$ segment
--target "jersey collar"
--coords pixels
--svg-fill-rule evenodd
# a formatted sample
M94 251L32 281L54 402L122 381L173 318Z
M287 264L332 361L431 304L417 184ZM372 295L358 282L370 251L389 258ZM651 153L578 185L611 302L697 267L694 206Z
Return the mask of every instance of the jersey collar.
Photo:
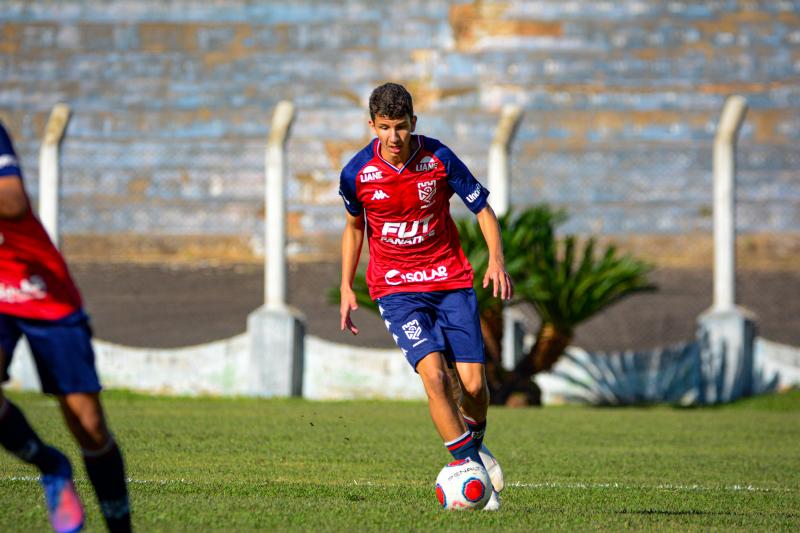
M413 135L413 138L417 140L417 148L410 155L407 161L399 168L395 166L382 157L380 151L380 140L376 139L374 150L376 156L387 165L393 169L399 174L413 161L423 146L423 135Z

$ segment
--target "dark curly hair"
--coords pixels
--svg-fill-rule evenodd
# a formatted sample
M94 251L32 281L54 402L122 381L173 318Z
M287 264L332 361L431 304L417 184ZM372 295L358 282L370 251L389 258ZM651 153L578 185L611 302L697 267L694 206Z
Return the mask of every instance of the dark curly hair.
M385 83L372 91L369 101L369 110L371 119L374 120L377 114L390 119L400 119L407 116L410 118L414 116L412 98L409 92L401 85L394 83Z

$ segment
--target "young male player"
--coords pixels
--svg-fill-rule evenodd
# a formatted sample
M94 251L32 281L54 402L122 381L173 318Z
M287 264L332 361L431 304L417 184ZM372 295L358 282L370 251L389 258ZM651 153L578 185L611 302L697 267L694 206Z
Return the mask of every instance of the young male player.
M96 494L108 528L113 532L131 530L127 489L122 455L106 423L99 396L100 386L95 369L88 317L82 309L82 300L62 257L33 213L23 184L21 170L9 136L0 122L0 382L6 381L15 346L22 335L27 338L39 373L43 391L56 397L68 427L81 447L85 467ZM0 442L9 452L40 469L51 526L58 532L78 531L83 527L84 513L72 479L72 467L65 454L41 441L18 408L4 396L0 387Z
M340 192L346 207L346 223L342 238L341 329L359 333L349 314L358 307L352 285L366 230L370 254L367 276L368 287L395 342L421 378L428 398L430 414L435 426L450 452L457 459L468 457L487 466L495 489L487 509L497 509L504 479L499 465L483 444L489 398L484 369L485 360L476 298L473 289L473 270L461 248L458 232L449 212L449 199L455 192L476 216L489 251L489 264L483 279L483 288L492 283L494 296L509 300L514 289L506 271L498 222L487 200L488 193L453 152L438 140L414 134L416 123L411 96L403 86L389 82L374 89L369 100L370 125L376 137L343 168L340 179ZM454 366L462 393L460 403L455 401L447 367Z

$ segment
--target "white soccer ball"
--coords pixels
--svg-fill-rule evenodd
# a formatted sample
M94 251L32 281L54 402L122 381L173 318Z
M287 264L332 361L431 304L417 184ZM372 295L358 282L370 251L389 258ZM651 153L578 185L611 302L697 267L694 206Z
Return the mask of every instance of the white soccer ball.
M442 507L447 510L482 509L488 501L492 492L492 485L488 474L484 466L468 458L454 461L444 466L437 477L435 487L437 498Z

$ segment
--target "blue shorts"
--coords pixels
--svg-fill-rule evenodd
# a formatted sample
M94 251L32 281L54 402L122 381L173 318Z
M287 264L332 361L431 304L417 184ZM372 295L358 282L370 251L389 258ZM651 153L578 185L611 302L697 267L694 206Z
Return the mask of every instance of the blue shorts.
M415 370L419 361L432 352L442 352L450 365L454 362L466 362L485 363L484 349L477 302L473 288L443 291L395 293L378 298L377 301L382 318L396 343Z
M25 335L31 350L41 382L43 392L58 395L73 393L87 393L98 392L101 388L94 364L94 353L91 342L92 333L86 313L81 309L59 320L35 320L0 314L0 345L4 354L0 377L3 382L9 379L8 370L17 343L21 335Z

